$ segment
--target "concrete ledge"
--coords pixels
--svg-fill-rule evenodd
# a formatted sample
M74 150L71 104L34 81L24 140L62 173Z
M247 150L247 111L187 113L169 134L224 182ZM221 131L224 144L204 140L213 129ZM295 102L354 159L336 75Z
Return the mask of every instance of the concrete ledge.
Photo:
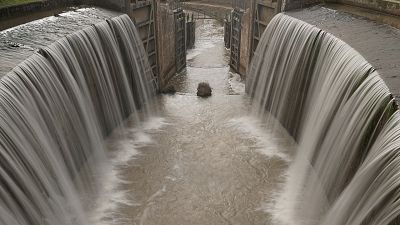
M373 1L361 0L337 0L337 3L347 4L366 8L378 11L395 15L400 16L400 1L398 0L377 0Z
M0 78L6 74L19 64L35 53L39 49L44 48L59 40L59 39L97 23L103 22L105 20L121 15L120 13L99 8L87 8L81 11L79 10L67 17L63 16L57 17L46 17L46 13L55 12L51 10L39 14L41 21L23 24L12 29L4 31L0 31L0 39L2 40L0 43ZM6 19L4 23L10 24L13 20ZM30 14L27 20L31 20L34 18ZM4 21L0 21L0 28L2 27ZM17 22L21 22L19 17ZM46 24L48 26L42 26L42 24Z
M3 0L5 1L0 1L0 9L6 8L19 6L26 5L33 3L36 3L47 2L47 0Z
M390 14L379 12L375 10L361 7L356 7L348 5L339 4L331 3L327 3L329 4L324 4L324 8L325 7L354 15L355 16L363 17L376 22L381 23L387 24L399 29L400 29L400 16L395 16Z
M388 86L390 90L398 100L400 96L400 30L388 25L345 12L331 9L319 6L296 11L286 12L286 14L299 19L316 26L319 28L331 33L337 37L344 41L356 50L370 62L377 70Z
M67 8L86 4L91 4L91 0L64 0L66 1L58 0L40 0L34 1L9 5L5 7L0 8L0 31L15 26L35 20L60 13L69 9Z
M19 4L6 6L0 8L0 18L4 18L14 16L20 15L29 12L37 11L41 10L48 9L51 5L49 0L44 0L46 1L34 1L32 2Z

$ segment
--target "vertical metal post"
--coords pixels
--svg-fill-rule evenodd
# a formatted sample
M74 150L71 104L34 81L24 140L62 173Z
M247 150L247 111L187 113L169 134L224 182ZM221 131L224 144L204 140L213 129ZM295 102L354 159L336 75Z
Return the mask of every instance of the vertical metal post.
M186 18L182 9L183 8L178 8L174 10L175 24L175 34L176 38L175 42L176 52L176 64L177 72L179 72L185 68L186 66L186 43L185 39L186 29Z
M234 9L232 13L231 26L231 50L230 65L237 73L239 70L240 64L240 60L241 40L241 25L243 13L242 11L236 8L237 9Z

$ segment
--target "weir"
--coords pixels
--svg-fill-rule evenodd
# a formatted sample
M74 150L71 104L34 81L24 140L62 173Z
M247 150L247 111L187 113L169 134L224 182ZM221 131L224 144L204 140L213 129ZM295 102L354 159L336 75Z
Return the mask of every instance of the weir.
M185 225L395 225L400 223L400 122L398 82L399 30L359 18L321 6L281 13L281 11L313 4L319 1L276 0L201 0L184 3L178 0L100 0L97 4L120 11L116 12L94 7L76 9L0 32L0 185L0 224L11 225ZM204 99L196 95L198 84L206 81L212 88L212 96ZM380 11L397 15L399 2L384 2ZM349 0L344 2L373 8L375 3ZM393 16L385 15L383 19L399 24ZM376 55L373 42L381 43ZM359 34L349 32L360 25ZM194 11L206 15L199 17L193 16ZM387 51L394 58L383 57ZM350 21L352 27L341 28Z
M275 116L297 141L299 145L296 158L289 171L288 182L285 191L281 195L280 201L285 201L289 208L275 208L283 220L301 221L301 224L335 224L339 225L376 224L395 224L400 211L397 193L399 182L394 174L398 174L397 155L399 146L395 146L400 130L398 125L399 116L395 102L388 89L373 67L352 48L332 35L306 23L286 15L278 14L270 23L262 38L253 60L247 85L247 91L253 98L256 105L256 111L261 117L267 111Z
M1 162L0 220L2 224L89 224L79 193L87 191L96 192L96 175L106 166L103 138L122 123L125 118L137 112L139 108L146 110L144 106L150 102L155 93L156 85L153 81L153 76L135 27L128 16L120 16L95 25L68 36L41 50L16 67L1 80L1 148L0 152Z

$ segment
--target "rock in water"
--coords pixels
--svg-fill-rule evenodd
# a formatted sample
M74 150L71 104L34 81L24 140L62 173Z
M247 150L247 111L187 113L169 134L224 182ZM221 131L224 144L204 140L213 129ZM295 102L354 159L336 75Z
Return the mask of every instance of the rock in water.
M210 86L207 82L202 82L198 84L197 92L197 96L204 97L208 97L212 95L212 90Z

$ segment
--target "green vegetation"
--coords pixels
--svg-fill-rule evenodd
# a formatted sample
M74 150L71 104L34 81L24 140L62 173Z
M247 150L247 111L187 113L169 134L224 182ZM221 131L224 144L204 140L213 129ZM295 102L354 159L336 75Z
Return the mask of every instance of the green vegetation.
M43 2L43 0L0 0L0 8L3 8L13 6L25 4L35 2Z

